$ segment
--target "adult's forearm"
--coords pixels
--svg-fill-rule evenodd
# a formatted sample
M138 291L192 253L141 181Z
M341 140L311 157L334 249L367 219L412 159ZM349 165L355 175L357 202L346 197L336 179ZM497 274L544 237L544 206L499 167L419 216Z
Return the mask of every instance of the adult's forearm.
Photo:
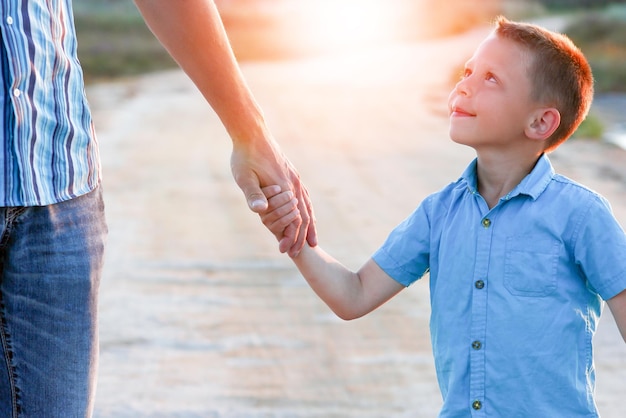
M231 158L231 168L235 181L245 194L249 207L260 214L266 210L267 204L260 187L278 184L282 190L291 190L298 199L299 216L276 237L280 240L279 248L293 256L298 253L306 240L312 245L317 244L313 214L308 194L300 181L299 175L274 141L267 127L261 111L243 77L229 42L219 14L213 0L134 0L148 26L173 58L192 80L221 120L233 142L233 152Z
M242 75L229 42L216 6L212 0L134 0L147 25L173 58L191 79L217 114L234 143L252 141L258 138L263 138L267 135L265 123L260 109L253 97Z

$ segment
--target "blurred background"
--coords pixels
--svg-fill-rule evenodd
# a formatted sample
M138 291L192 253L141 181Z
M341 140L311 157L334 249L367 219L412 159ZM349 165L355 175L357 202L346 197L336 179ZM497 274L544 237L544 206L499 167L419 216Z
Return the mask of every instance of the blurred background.
M622 111L626 103L621 93L626 93L626 0L450 0L446 1L432 0L215 0L239 62L250 61L283 60L323 54L340 54L395 43L405 43L457 34L487 23L499 13L516 20L542 20L570 36L590 60L596 80L597 99L592 113L576 135L597 138L608 135L616 143L626 147ZM74 4L79 42L79 52L88 82L141 74L176 67L174 63L146 27L131 0L80 0ZM451 69L451 78L455 78L457 69ZM596 117L601 112L604 118Z
M216 0L236 55L240 61L285 59L306 55L342 52L351 49L363 49L391 42L405 42L460 33L478 25L484 25L499 13L513 19L533 19L558 16L568 19L562 30L572 37L592 59L600 90L626 90L626 0L420 0ZM175 66L145 26L131 0L82 0L74 3L81 59L88 79L143 73Z

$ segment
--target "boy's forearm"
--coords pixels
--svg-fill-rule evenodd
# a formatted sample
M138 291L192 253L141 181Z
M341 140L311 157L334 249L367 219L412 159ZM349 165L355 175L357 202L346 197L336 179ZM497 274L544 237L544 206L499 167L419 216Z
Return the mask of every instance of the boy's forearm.
M314 291L331 309L338 316L343 319L353 319L361 315L355 313L356 308L359 304L359 296L362 292L362 285L358 275L348 269L320 248L305 246L300 254L292 259L303 276Z
M317 294L340 318L348 320L358 318L372 311L401 291L404 287L385 273L371 258L356 272L352 272L317 246L312 248L306 245L302 252L293 259L296 265L311 287Z

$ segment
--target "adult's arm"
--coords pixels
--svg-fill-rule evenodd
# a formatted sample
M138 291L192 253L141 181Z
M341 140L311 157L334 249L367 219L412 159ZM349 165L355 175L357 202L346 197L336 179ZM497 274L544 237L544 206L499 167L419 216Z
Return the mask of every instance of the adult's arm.
M262 214L267 208L267 201L259 187L278 184L282 190L292 190L298 201L299 216L279 234L275 233L280 242L280 250L293 256L301 250L306 240L312 246L316 245L316 234L312 206L307 192L301 181L298 173L283 154L270 133L261 111L243 77L232 50L217 9L213 0L135 0L136 5L150 29L173 58L192 80L221 120L233 142L231 166L234 179L243 192L251 210Z

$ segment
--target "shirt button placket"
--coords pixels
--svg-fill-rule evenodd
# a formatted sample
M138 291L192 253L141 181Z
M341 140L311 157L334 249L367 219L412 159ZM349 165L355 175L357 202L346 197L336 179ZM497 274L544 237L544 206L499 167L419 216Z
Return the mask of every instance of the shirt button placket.
M472 349L477 351L481 349L482 349L482 345L481 341L475 340L477 341L473 341L471 345ZM482 405L481 401L477 400L475 400L472 404L472 408L477 411L481 409ZM485 284L483 280L477 280L475 283L475 288L479 290L481 290L484 288Z
M477 237L476 262L474 272L472 303L472 317L470 333L472 337L470 344L470 403L474 417L484 416L485 412L482 399L485 395L486 373L485 366L487 353L485 349L486 337L487 307L487 277L489 273L489 260L491 252L492 242L494 230L492 218L484 217L479 220L482 227Z

